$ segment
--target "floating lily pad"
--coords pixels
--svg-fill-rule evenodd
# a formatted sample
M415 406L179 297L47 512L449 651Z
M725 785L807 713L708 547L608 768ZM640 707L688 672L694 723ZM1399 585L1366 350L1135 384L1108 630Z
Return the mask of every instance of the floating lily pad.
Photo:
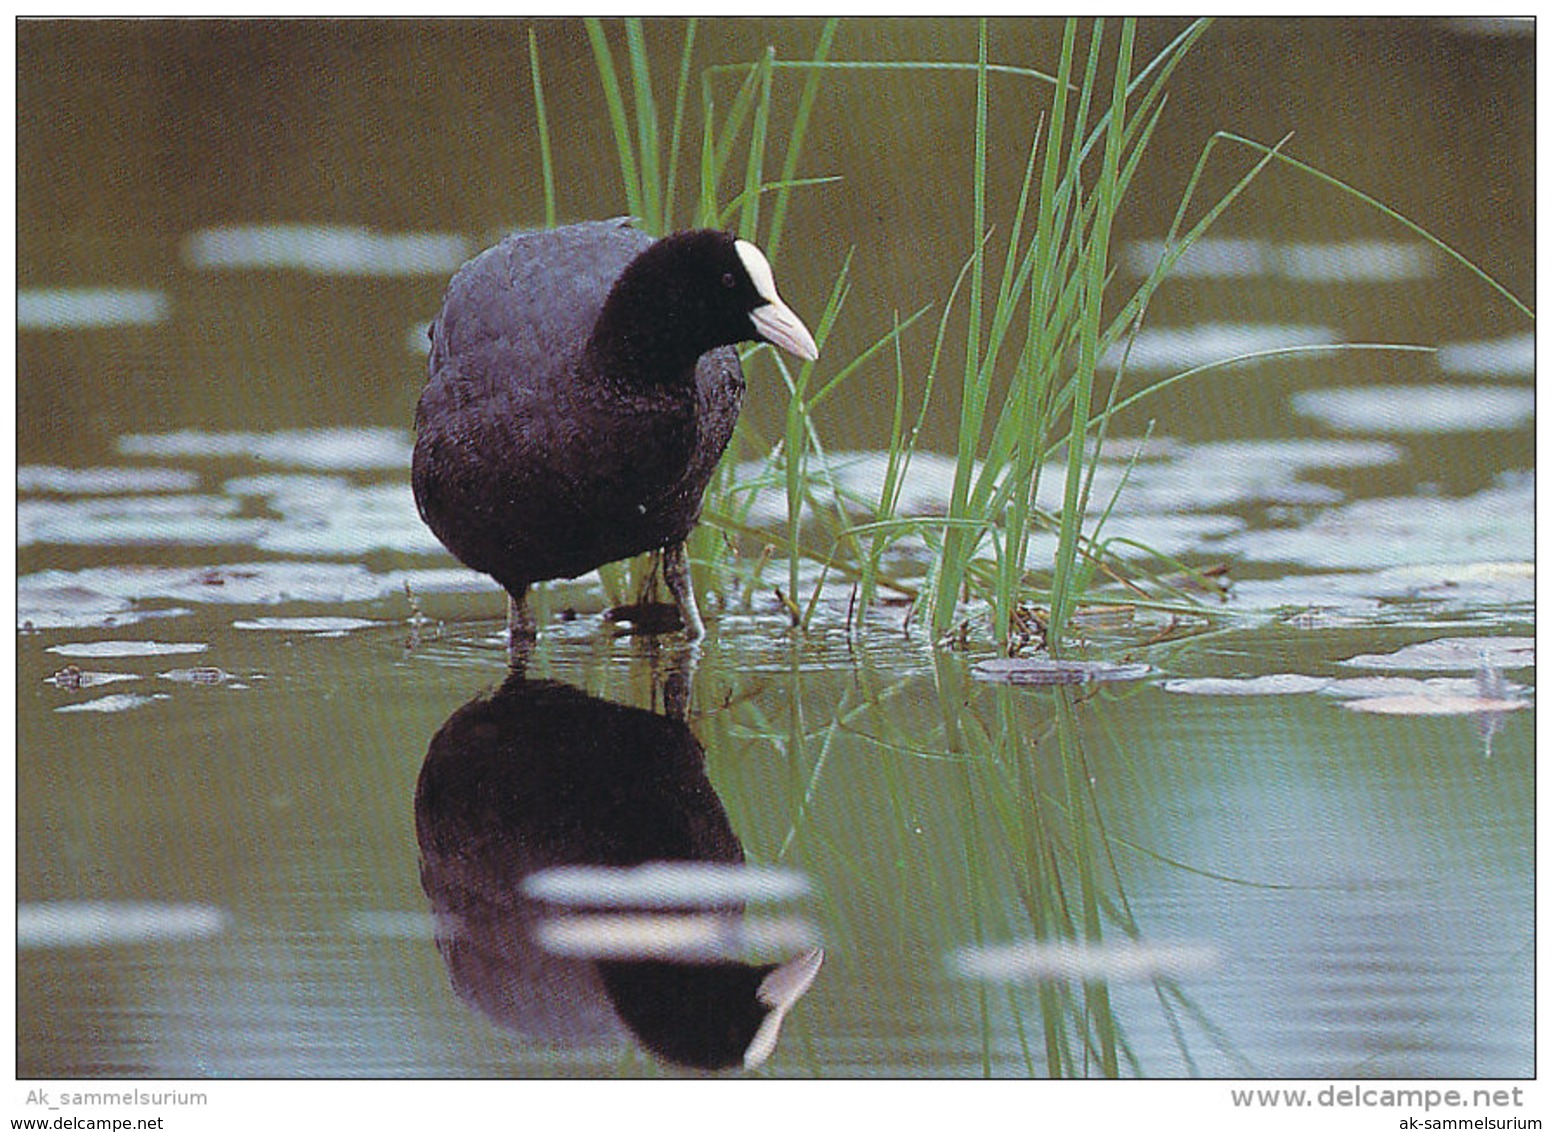
M1396 670L1475 671L1484 668L1509 669L1533 666L1535 662L1535 641L1529 637L1449 637L1411 644L1387 654L1361 654L1338 662L1351 667Z
M1306 694L1323 690L1331 683L1331 679L1301 674L1281 673L1244 678L1219 678L1215 677L1174 679L1162 682L1161 686L1165 691L1182 694L1229 696L1248 696Z
M333 636L342 635L354 630L381 626L383 622L361 618L330 616L311 617L264 617L234 621L232 627L245 630L299 632Z
M152 290L97 287L75 288L19 289L16 295L16 315L18 328L24 330L76 330L113 327L155 325L166 320L170 312L170 302L164 293Z
M1536 343L1534 334L1527 333L1496 339L1446 344L1440 347L1437 356L1438 365L1445 373L1490 377L1533 377L1536 369Z
M263 496L268 508L279 516L255 542L264 550L303 555L362 555L378 549L418 554L442 554L446 553L419 516L407 479L365 485L334 477L273 475L230 481L226 489L235 494Z
M1322 512L1307 524L1294 528L1248 530L1225 537L1218 553L1240 555L1253 561L1295 563L1323 569L1365 569L1433 563L1529 560L1534 556L1534 478L1517 474L1471 496L1451 498L1424 496L1362 500Z
M964 948L950 955L950 967L962 976L997 981L1115 980L1146 979L1180 976L1212 968L1218 960L1216 949L1203 945L1168 945L1134 941L1089 944L1076 941L1031 940L1007 945Z
M1385 442L1331 439L1229 441L1184 445L1170 458L1133 467L1119 498L1117 511L1150 514L1272 504L1308 506L1341 502L1343 494L1331 486L1303 478L1326 471L1388 466L1400 461L1403 454L1398 446ZM1095 482L1094 507L1106 503L1119 485L1123 466L1101 466ZM1042 481L1041 503L1049 507L1059 506L1060 478Z
M52 646L46 650L63 656L101 658L118 658L171 655L203 652L209 649L208 643L192 642L168 642L125 640L106 640L92 642L68 643Z
M129 616L134 603L170 600L199 604L245 604L270 605L287 602L347 603L402 596L407 585L415 593L482 592L495 586L491 580L463 567L374 573L358 563L276 561L200 567L109 566L71 572L51 570L25 575L17 581L19 616L41 627L54 627L39 618L53 612L98 623L105 617Z
M1098 533L1111 554L1120 560L1141 561L1162 555L1178 559L1193 554L1211 553L1216 541L1245 530L1245 521L1236 516L1215 513L1139 514L1121 514L1113 515ZM1056 533L1035 532L1028 541L1025 562L1030 570L1050 570L1057 550L1058 538Z
M1331 680L1323 690L1325 694L1340 698L1359 699L1401 697L1429 697L1445 699L1474 697L1491 699L1508 698L1509 693L1524 692L1523 686L1505 681L1492 695L1484 696L1478 679L1474 677L1441 677L1425 678L1390 676L1370 676Z
M1322 607L1310 606L1285 615L1279 618L1280 623L1294 629L1314 631L1370 625L1374 623L1373 613L1380 607L1378 602L1360 602L1346 608Z
M54 709L58 713L92 712L101 713L119 713L147 705L169 697L164 693L147 694L133 693L114 693L92 699L61 706Z
M1375 575L1376 589L1380 596L1402 596L1422 600L1456 602L1473 601L1484 604L1506 605L1535 599L1535 563L1530 561L1504 561L1393 567Z
M226 911L210 905L137 902L61 901L17 904L16 925L17 946L27 948L95 946L206 938L222 934L230 923Z
M1432 610L1488 608L1496 610L1535 601L1535 567L1531 562L1472 562L1390 567L1377 570L1288 575L1283 577L1236 580L1229 596L1232 605L1245 610L1274 610L1301 607L1281 618L1284 623L1297 628L1317 629L1356 624L1372 624L1380 620L1388 602L1428 602Z
M1211 236L1198 239L1185 249L1170 270L1170 278L1250 278L1263 276L1269 272L1272 259L1270 242L1262 240ZM1129 270L1140 277L1149 275L1171 250L1165 240L1158 239L1129 241L1121 249L1122 258Z
M1469 715L1515 711L1531 707L1527 701L1489 699L1473 696L1391 696L1356 699L1344 702L1342 706L1350 710L1366 713L1392 715Z
M1207 237L1190 244L1169 271L1170 277L1226 279L1280 277L1306 283L1330 283L1392 281L1428 278L1437 272L1438 256L1430 246L1419 242L1368 240L1280 244L1271 241L1226 237ZM1152 272L1169 250L1165 240L1150 239L1131 242L1122 249L1124 261L1133 273L1143 277Z
M126 455L164 457L245 458L288 466L333 470L401 470L409 466L412 444L407 430L381 427L330 428L283 430L266 433L187 430L165 433L125 435L119 439L119 450Z
M711 907L798 899L807 895L811 887L805 874L787 869L707 862L657 862L626 868L582 866L564 866L537 871L523 882L523 891L529 897L560 905L600 907Z
M1158 525L1188 514L1193 525L1190 538L1212 538L1243 526L1237 517L1199 513L1250 504L1316 505L1338 503L1345 497L1335 487L1303 478L1320 472L1392 465L1403 459L1403 449L1390 442L1337 438L1189 443L1154 441L1140 461L1131 463L1136 441L1107 444L1107 456L1095 467L1089 509L1094 516L1108 507L1120 487L1112 523L1127 515ZM883 452L840 451L808 469L809 477L834 489L817 491L827 503L833 494L855 520L873 516L883 491L891 461ZM900 475L896 513L914 518L945 515L952 495L956 463L950 456L920 451L896 471ZM741 463L735 471L738 513L754 526L785 526L787 519L784 472L764 460ZM1053 512L1062 506L1066 465L1053 461L1042 471L1037 503ZM1168 550L1194 549L1194 545L1174 542Z
M1116 368L1124 358L1128 370L1135 372L1179 371L1264 351L1303 346L1330 345L1340 340L1330 327L1316 325L1228 323L1203 323L1178 327L1145 327L1133 338L1123 339L1110 348L1100 362L1105 368Z
M16 482L18 491L25 492L72 494L110 494L161 491L190 491L198 487L200 480L195 473L179 469L112 467L70 468L41 465L29 465L17 468Z
M1153 672L1152 666L1139 663L1118 663L1101 661L1063 660L1038 657L1022 658L992 658L973 665L972 673L976 678L987 681L1023 685L1045 686L1117 681L1139 680Z
M194 233L185 243L185 260L196 269L243 269L296 270L323 275L368 276L445 276L456 270L472 254L469 242L462 235L436 232L382 232L355 226L307 224L257 224L208 228Z
M695 962L744 959L751 953L779 953L815 949L820 941L819 931L806 916L729 916L725 913L657 913L573 914L539 921L534 937L545 950L558 955L596 960ZM812 951L814 969L823 953Z
M1275 247L1275 273L1287 279L1310 283L1379 282L1430 278L1437 272L1438 258L1432 247L1424 243L1371 240L1354 240L1319 243L1295 243Z
M216 496L179 494L162 496L114 496L67 499L22 499L16 505L18 546L41 544L98 546L153 545L211 545L255 542L269 525L265 520L235 516L240 504L235 500Z
M1294 410L1340 431L1396 433L1432 433L1515 429L1532 424L1535 412L1535 394L1532 388L1519 386L1457 385L1390 385L1302 391L1293 396Z
M104 594L64 581L43 580L38 574L17 580L16 588L18 628L25 630L68 628L74 629L133 623L139 616L131 611L131 603L120 597Z

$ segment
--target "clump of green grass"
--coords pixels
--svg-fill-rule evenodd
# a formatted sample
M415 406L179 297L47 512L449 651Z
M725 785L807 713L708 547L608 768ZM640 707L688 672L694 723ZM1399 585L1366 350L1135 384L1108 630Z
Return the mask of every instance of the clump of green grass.
M983 604L996 646L1009 654L1027 643L1032 623L1053 653L1067 645L1074 615L1098 578L1115 574L1102 530L1116 499L1097 507L1091 492L1104 433L1114 415L1150 395L1216 366L1197 367L1123 396L1125 342L1144 321L1151 297L1178 260L1274 160L1349 193L1413 229L1504 293L1503 287L1420 227L1358 191L1282 153L1287 138L1271 147L1222 132L1207 140L1184 191L1159 262L1128 294L1116 293L1110 238L1163 109L1167 80L1212 23L1195 21L1147 62L1136 59L1136 22L1067 21L1054 74L992 61L983 19L975 62L830 60L838 20L823 23L810 58L784 61L769 49L753 62L714 64L699 72L699 122L690 122L698 22L686 20L669 113L657 96L641 19L621 21L622 63L604 21L585 21L617 152L626 207L648 233L690 226L730 227L776 256L793 194L840 179L798 176L821 76L833 70L868 70L887 78L974 73L974 161L968 173L975 245L939 313L921 402L913 414L904 397L908 365L902 344L929 311L891 315L890 327L856 357L791 367L773 351L763 351L789 393L781 434L763 442L742 422L733 450L757 449L766 470L752 482L733 483L729 459L708 492L704 520L689 542L699 593L770 586L780 592L797 627L809 624L826 579L851 579L864 610L882 588L910 596L936 642L967 640L966 598ZM877 500L844 499L831 473L817 418L822 407L847 381L892 362L895 393L883 486ZM1020 106L1034 83L1051 101L1034 119L1017 203L1007 217L988 214L992 78L1020 85ZM930 399L947 391L959 408L953 484L945 516L901 516L898 505ZM1253 160L1228 190L1191 219L1207 163L1225 141L1252 150ZM553 160L537 47L531 35L529 52L537 114L547 222L555 221ZM932 562L923 579L892 579L882 568L890 544L911 536L926 539ZM786 493L784 528L754 531L746 519L755 490L775 487ZM821 348L845 310L852 266L847 255L815 328ZM1043 514L1035 503L1043 472L1053 457L1065 468L1059 512ZM651 575L640 560L627 579L618 566L602 571L611 600L620 600ZM1041 527L1057 532L1057 549L1049 568L1028 563L1030 535ZM788 121L776 122L775 83L785 75L802 76ZM1184 610L1186 603L1132 584L1139 603ZM818 563L820 582L803 595L804 563ZM785 560L782 583L768 582L767 566ZM1119 348L1124 361L1112 377L1102 367ZM738 542L768 551L739 560ZM1418 348L1344 345L1299 350Z
M1043 626L1045 645L1059 652L1074 612L1095 575L1095 532L1083 530L1101 440L1120 386L1119 374L1110 385L1108 405L1099 401L1101 359L1142 319L1149 298L1167 270L1261 168L1252 169L1191 231L1176 234L1171 253L1128 297L1118 301L1111 293L1110 235L1161 113L1167 79L1209 24L1195 22L1144 66L1135 67L1135 20L1123 21L1112 48L1104 20L1090 26L1086 51L1079 51L1079 21L1066 23L1049 109L1035 128L1017 206L1007 224L1002 274L993 289L986 277L992 231L987 213L989 66L985 23L981 27L977 64L972 208L979 241L969 260L956 472L949 509L922 601L936 640L953 637L963 596L980 596L990 604L992 633L1002 651L1014 651L1023 635L1021 610L1033 598L1049 607ZM1047 587L1036 589L1026 565L1030 535L1038 522L1053 522L1059 537ZM1055 518L1038 514L1035 501L1046 459L1059 452L1066 457L1061 510ZM1003 368L1012 374L1005 393L996 395L994 377Z

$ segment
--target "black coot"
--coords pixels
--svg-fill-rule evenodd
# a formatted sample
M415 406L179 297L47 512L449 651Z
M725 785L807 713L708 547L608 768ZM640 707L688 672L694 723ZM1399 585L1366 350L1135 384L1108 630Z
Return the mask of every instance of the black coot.
M431 333L429 379L418 406L412 484L421 516L445 546L466 565L493 576L510 594L509 624L514 642L537 631L525 595L535 581L576 576L609 562L662 548L665 577L690 640L703 635L683 545L699 514L704 490L733 432L745 386L734 342L766 340L808 360L818 356L813 336L777 295L769 263L754 245L717 230L687 230L655 241L620 219L514 234L464 265L454 277Z

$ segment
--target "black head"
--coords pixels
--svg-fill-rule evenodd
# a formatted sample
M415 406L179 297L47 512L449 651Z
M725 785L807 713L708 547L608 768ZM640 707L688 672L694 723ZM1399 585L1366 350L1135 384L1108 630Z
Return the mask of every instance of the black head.
M755 245L718 230L700 229L676 233L655 242L630 263L613 286L594 334L593 347L616 362L624 361L682 369L710 349L745 341L766 341L808 361L817 357L817 347L810 332L778 295L769 262Z

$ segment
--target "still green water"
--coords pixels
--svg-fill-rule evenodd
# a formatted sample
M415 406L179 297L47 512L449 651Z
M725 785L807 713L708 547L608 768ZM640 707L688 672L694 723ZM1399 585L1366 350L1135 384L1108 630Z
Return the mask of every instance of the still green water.
M1150 439L1107 528L1191 563L1232 562L1233 587L1210 623L1088 623L1091 654L1151 665L1140 681L1050 689L977 680L990 646L936 650L892 610L851 631L847 591L830 583L811 634L792 635L771 592L785 563L729 598L693 670L675 648L610 637L588 586L559 592L582 616L550 628L529 674L661 714L667 685L690 679L688 730L704 750L705 780L749 862L807 879L808 895L758 911L822 940L825 961L760 1073L808 1076L1106 1075L1505 1077L1533 1075L1533 336L1521 315L1411 234L1312 182L1269 176L1157 298L1129 364L1139 383L1226 355L1289 344L1382 341L1439 345L1436 355L1331 354L1242 367L1169 389L1116 431ZM598 1011L519 1025L478 1006L437 948L415 800L429 746L451 715L504 679L499 594L444 556L413 514L406 467L427 320L461 258L541 214L524 23L174 23L25 23L19 31L18 1067L24 1077L562 1076L673 1073ZM1533 303L1531 38L1445 21L1231 21L1213 28L1174 83L1148 183L1118 242L1118 272L1143 272L1202 143L1215 128L1276 142L1421 221ZM831 343L847 359L904 313L944 299L973 242L965 203L974 79L837 75L822 83L804 175L846 174L796 197L775 269L794 308L816 311L848 250L856 287ZM568 218L622 212L587 40L579 23L536 25ZM819 422L841 479L872 485L894 393L893 361L828 404ZM837 34L835 58L974 60L973 22L858 20ZM807 54L819 30L811 21L711 21L700 28L697 64ZM997 193L1011 201L1045 93L995 87ZM777 374L757 356L740 452L748 476L785 411ZM1049 66L1060 28L1020 20L992 25L993 60ZM941 385L924 422L923 450L951 452L955 407ZM920 459L908 507L928 515L947 497L939 463ZM648 23L664 82L677 65L681 25ZM919 390L932 344L926 333L901 346ZM1099 481L1118 484L1134 446L1121 446ZM751 514L777 522L786 503L766 491ZM1154 51L1180 24L1143 24Z

